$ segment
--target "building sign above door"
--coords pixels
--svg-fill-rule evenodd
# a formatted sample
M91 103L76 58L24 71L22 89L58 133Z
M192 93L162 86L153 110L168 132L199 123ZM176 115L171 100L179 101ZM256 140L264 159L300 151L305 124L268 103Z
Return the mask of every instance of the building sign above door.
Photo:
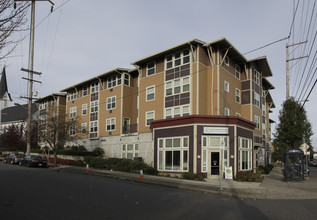
M225 135L229 134L229 130L228 127L203 127L203 134L210 134L217 135L215 134L220 135Z

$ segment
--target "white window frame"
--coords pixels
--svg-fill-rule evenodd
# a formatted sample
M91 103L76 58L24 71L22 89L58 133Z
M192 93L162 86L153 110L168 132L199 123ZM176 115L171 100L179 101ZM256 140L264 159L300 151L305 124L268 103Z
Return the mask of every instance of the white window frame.
M260 117L256 115L254 115L254 121L256 125L256 129L259 130L260 130Z
M155 100L155 86L153 85L146 88L146 102ZM153 98L150 97L153 95ZM154 91L151 91L152 90Z
M259 94L256 92L254 92L254 102L257 107L260 107L260 103L261 97L260 99L260 94Z
M230 116L230 110L228 108L224 108L224 116Z
M107 100L106 107L107 105L106 109L109 110L116 109L116 99L117 101L116 96L111 96L113 97L108 97Z
M147 71L146 69L147 76L155 75L156 71L156 65L155 61L150 61L152 62L147 63Z
M189 92L190 90L190 77L188 76L184 77L183 77L167 81L165 84L165 96L171 96L180 94ZM188 82L184 81L188 79ZM167 92L170 91L172 92ZM168 94L169 93L171 94Z
M77 99L77 95L76 91L74 91L72 92L67 94L67 100L68 102L73 101L76 99Z
M147 113L146 111L145 120L145 126L148 127L152 124L150 123L151 124L148 124L148 120L151 120L151 122L154 120L155 120L155 111L148 111ZM153 116L149 118L149 114L153 114Z
M107 89L110 89L115 87L121 85L121 80L122 82L121 77L123 76L119 75L112 75L114 76L109 76L107 79Z
M240 81L241 75L241 67L240 66L236 64L235 67L235 73L236 79L237 77Z
M235 101L240 104L241 104L241 92L237 87L235 90Z
M99 101L97 99L96 101L92 101L90 104L90 113L98 112L99 105Z
M258 85L260 85L260 81L261 75L260 77L260 72L258 71L253 67L253 72L252 76L253 74L252 78L253 76L253 81Z
M83 104L82 107L82 116L87 115L88 109L88 105L87 104Z
M91 94L96 93L99 91L99 82L95 82L91 84Z
M81 126L81 134L86 134L87 132L87 123L85 122L86 123L82 123Z
M69 130L69 135L71 136L75 136L76 134L76 125L70 125Z
M70 112L69 116L71 117L69 118L75 118L77 114L77 107L71 107L69 111Z
M227 92L231 91L230 90L230 86L229 82L225 81L224 82L224 90Z
M130 86L130 75L126 73L124 73L122 77L123 77L124 85L129 86Z
M132 159L132 161L134 157L138 157L139 155L139 147L138 143L133 143L135 144L123 144L122 147L121 154L121 158ZM128 157L129 153L131 155L132 153L132 158L130 158Z
M160 138L158 140L158 146L157 150L158 154L157 161L157 166L159 171L163 171L184 172L188 172L189 168L189 136L178 136L180 137L176 137ZM166 156L167 152L171 152L171 157L172 163L171 168L167 167L167 165ZM174 166L174 154L179 151L179 162L180 162L179 166Z
M91 121L90 124L89 133L92 134L96 134L97 137L98 135L98 120L94 121Z
M166 70L169 69L181 66L185 64L190 63L190 57L191 59L190 53L191 55L190 49L183 49L185 50L178 51L172 54L167 55L165 58L165 68ZM179 57L177 57L175 56L179 54ZM176 64L177 63L179 64Z
M83 88L82 92L83 96L87 96L88 94L88 86L87 86L83 87Z
M239 137L239 154L238 165L238 169L239 171L243 171L252 170L252 162L253 164L252 157L252 141L253 140L242 137ZM243 157L246 156L247 158L247 167L244 167L243 169Z
M182 106L177 106L173 107L165 108L165 119L170 118L180 117L190 115L190 106L188 105L180 105ZM185 109L187 109L188 107L188 111L185 111ZM177 111L179 108L179 113L177 113ZM179 115L180 116L175 116L175 115Z
M115 131L116 129L116 118L110 118L106 119L106 131Z

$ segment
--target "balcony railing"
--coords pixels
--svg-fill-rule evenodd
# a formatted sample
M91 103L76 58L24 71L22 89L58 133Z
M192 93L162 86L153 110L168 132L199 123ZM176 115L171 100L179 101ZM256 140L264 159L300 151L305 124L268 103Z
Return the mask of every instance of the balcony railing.
M124 125L122 131L123 134L137 133L138 129L138 124L133 124L131 125Z

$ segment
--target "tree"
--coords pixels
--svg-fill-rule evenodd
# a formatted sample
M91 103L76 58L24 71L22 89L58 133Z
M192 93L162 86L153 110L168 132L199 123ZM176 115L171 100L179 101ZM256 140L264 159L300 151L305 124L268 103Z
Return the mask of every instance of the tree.
M288 99L283 103L283 107L279 113L279 124L277 125L276 132L274 135L274 139L273 143L275 150L271 158L276 161L277 160L283 161L284 155L285 152L291 149L298 149L304 142L310 146L311 146L311 137L313 134L310 122L308 121L306 112L304 108L293 98Z
M39 135L40 141L48 145L51 150L53 151L54 155L54 167L57 163L57 155L58 149L63 149L66 142L69 141L73 141L76 137L78 126L77 117L69 117L65 112L65 110L62 110L61 106L57 107L58 106L51 106L47 109L46 113L39 116Z
M25 138L26 130L26 123L22 123L18 124L13 124L4 129L4 131L2 135L1 133L0 140L0 146L7 149L11 151L25 151L26 147L26 136ZM37 135L32 135L31 138L31 143L32 149L38 149L37 140ZM32 134L36 134L37 132L37 127L33 122L31 130Z
M15 48L21 39L14 39L13 36L15 32L24 31L22 28L27 21L26 16L28 9L30 5L30 2L17 2L17 3L13 0L1 0L0 3L0 60L9 55ZM14 8L15 3L17 8ZM4 52L5 47L7 50Z

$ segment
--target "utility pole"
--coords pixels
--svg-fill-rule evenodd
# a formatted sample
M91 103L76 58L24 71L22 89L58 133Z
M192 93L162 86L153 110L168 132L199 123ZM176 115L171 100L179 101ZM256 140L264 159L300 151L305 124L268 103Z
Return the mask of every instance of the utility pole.
M31 136L32 116L32 109L33 89L33 82L38 82L40 81L33 80L33 74L37 74L40 75L41 73L33 71L34 63L34 46L35 26L35 2L38 1L49 1L52 5L51 11L52 13L54 3L52 1L48 0L32 0L31 9L31 23L30 32L29 53L29 67L27 70L22 68L21 70L29 73L27 78L22 78L28 80L29 87L28 90L28 97L22 97L28 99L28 112L27 133L27 144L26 155L30 155L31 151ZM15 2L20 1L30 1L28 0L15 0Z
M309 57L307 56L301 57L289 59L289 53L288 48L294 46L298 45L309 42L307 41L303 41L305 42L301 42L294 44L290 45L286 44L286 99L289 99L290 98L289 91L289 61L290 61L301 59Z

